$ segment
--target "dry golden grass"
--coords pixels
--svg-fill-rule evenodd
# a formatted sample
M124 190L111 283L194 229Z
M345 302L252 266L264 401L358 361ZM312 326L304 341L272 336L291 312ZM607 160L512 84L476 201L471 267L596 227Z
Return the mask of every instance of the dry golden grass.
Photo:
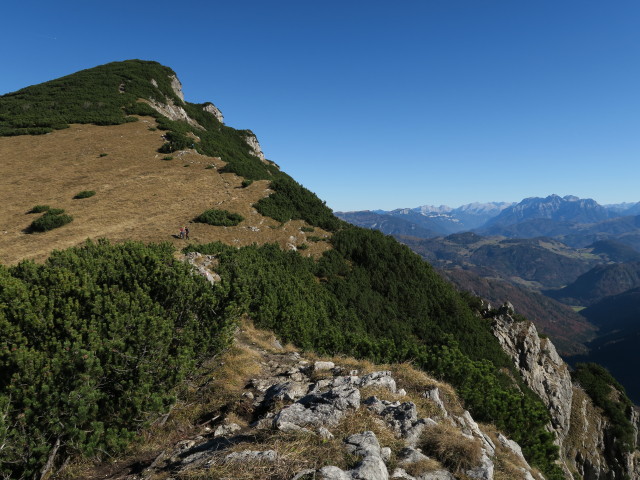
M412 463L401 466L408 474L417 477L426 473L435 471L443 468L439 462L434 459L430 458L426 460L422 460Z
M273 332L256 328L251 320L245 317L241 322L240 327L236 335L236 339L242 344L254 346L260 348L266 352L271 353L293 352L297 350L293 345L289 344L281 345Z
M218 227L197 223L189 224L191 243L204 243L219 240L232 245L275 242L286 248L287 243L310 245L303 255L318 255L329 247L327 242L309 242L300 228L306 225L303 221L292 221L283 225L256 212L251 205L269 194L268 181L257 181L246 188L240 188L243 179L232 174L220 174L217 169L224 166L224 162L217 158L202 156L191 150L172 154L173 159L166 162L157 150L163 143L162 132L148 130L156 125L154 119L143 117L137 122L114 126L74 125L67 129L37 136L0 137L0 193L3 205L0 220L0 263L14 264L23 259L44 260L53 249L62 249L82 243L87 239L105 237L115 241L136 240L147 242L170 241L180 249L188 242L173 237L179 229L205 210L211 208L225 209L240 214L246 219L235 227ZM75 220L66 226L45 233L28 234L24 231L38 215L25 213L38 203L65 209ZM74 201L73 196L81 190L96 190L96 196ZM316 227L312 235L322 236L328 233Z
M420 439L419 446L427 456L433 456L449 469L455 472L462 472L475 467L480 464L482 453L480 440L476 438L470 439L466 437L456 428L447 423L442 423L426 429Z

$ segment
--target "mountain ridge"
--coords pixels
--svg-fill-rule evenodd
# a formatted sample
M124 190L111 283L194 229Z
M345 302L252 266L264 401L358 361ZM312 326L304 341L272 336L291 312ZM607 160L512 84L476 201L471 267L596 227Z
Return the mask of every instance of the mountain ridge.
M189 104L176 95L173 72L154 62L131 61L108 64L0 98L0 145L3 154L13 152L14 180L31 182L22 196L5 196L14 202L10 232L0 250L18 262L28 255L30 242L39 242L40 248L75 246L54 252L42 263L24 262L0 269L0 324L5 334L0 339L0 366L10 374L0 378L0 436L3 440L2 474L10 477L47 476L77 456L98 457L121 453L131 438L156 421L166 421L177 398L192 391L184 375L220 355L241 317L249 315L258 326L271 329L280 339L319 353L346 353L383 362L410 362L454 384L463 402L476 419L493 422L519 443L529 462L543 470L547 479L566 478L554 439L561 443L568 426L551 410L556 401L543 386L545 371L527 378L510 353L523 341L543 346L534 328L507 308L487 311L480 299L459 293L407 247L380 233L349 226L336 218L321 200L259 154L249 132L225 126L207 104ZM636 467L626 459L636 448L636 443L617 435L618 449L565 459L582 473L597 461L597 473L621 475ZM15 228L27 224L47 203L44 215L57 215L63 207L76 216L71 223L40 235ZM200 224L195 219L205 207L236 220L237 226ZM41 140L41 162L20 159L14 148ZM180 245L187 258L199 259L195 269L208 269L207 282L194 275L175 250ZM140 225L157 224L151 236L171 243L137 243ZM606 425L624 430L638 422L626 410ZM616 392L617 401L603 404L616 414L628 404L623 392ZM119 236L115 244L100 238L86 243L84 225L93 225L93 236ZM192 239L170 233L191 219ZM62 166L87 165L81 176L70 178ZM509 326L526 326L527 335L512 342ZM140 143L144 156L127 154L127 142ZM48 191L40 168L44 165L55 180ZM506 317L499 341L493 328L498 317ZM144 182L157 179L148 196L140 196ZM596 385L617 388L606 376L599 376ZM91 176L99 167L108 169L100 180ZM313 411L314 402L307 402L293 408ZM94 187L95 195L83 198L77 193ZM90 141L106 131L104 143ZM492 478L493 469L486 467L482 476ZM167 364L160 359L164 351L171 353ZM192 179L205 178L195 191ZM139 212L134 219L123 206ZM434 432L425 428L426 442ZM179 186L169 180L184 177ZM100 216L115 213L100 224ZM338 392L320 392L332 398ZM207 412L209 420L220 411Z

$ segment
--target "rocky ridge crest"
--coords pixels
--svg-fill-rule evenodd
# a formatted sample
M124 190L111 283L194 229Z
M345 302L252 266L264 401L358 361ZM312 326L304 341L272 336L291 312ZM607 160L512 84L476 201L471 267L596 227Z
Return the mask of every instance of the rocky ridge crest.
M526 462L518 445L490 426L478 425L467 410L463 409L451 388L405 366L391 366L395 370L380 369L368 363L345 358L327 360L303 355L289 347L284 348L272 335L262 332L264 339L256 341L255 330L248 324L237 332L237 347L250 353L260 373L246 380L224 407L208 414L210 418L191 436L162 451L140 473L120 475L116 478L196 478L205 477L242 479L255 478L273 479L378 480L396 479L417 480L493 479L498 478L544 480L543 476ZM216 368L225 368L222 358ZM212 376L221 375L214 369Z

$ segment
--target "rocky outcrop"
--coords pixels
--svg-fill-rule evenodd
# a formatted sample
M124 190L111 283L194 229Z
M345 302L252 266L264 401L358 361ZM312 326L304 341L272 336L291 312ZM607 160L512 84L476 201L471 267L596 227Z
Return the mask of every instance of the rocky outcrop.
M261 147L255 134L251 131L247 130L244 137L245 141L251 149L253 155L254 155L264 162L266 161L265 157L262 151Z
M504 436L486 433L455 401L449 406L451 392L444 396L437 385L432 385L418 393L407 394L389 370L378 370L362 375L356 370L343 367L332 361L308 361L296 352L287 352L273 341L274 348L282 353L268 355L263 362L263 374L249 380L238 401L251 423L237 423L224 415L217 415L199 436L178 443L173 450L162 452L145 471L144 478L167 475L178 478L219 472L256 471L253 477L247 474L241 478L260 478L264 469L280 468L290 460L292 447L283 446L286 439L295 439L296 450L301 445L326 445L332 456L309 459L314 468L299 468L280 478L302 479L377 480L399 479L416 480L450 480L461 477L483 480L493 480L496 461L504 465L504 458L515 458L517 475L509 478L544 480L526 462L517 444ZM439 432L444 446L453 437L459 442L480 446L477 457L462 460L459 467L446 466L440 458L442 448L433 449L427 440ZM188 261L196 265L208 259L191 256ZM259 443L259 438L270 438L267 443ZM350 458L349 462L340 459L341 455ZM420 413L426 409L430 417Z
M203 107L203 111L207 112L213 115L220 123L224 123L224 118L222 113L214 104L210 102L206 102Z
M183 102L184 102L184 95L182 89L182 85L177 76L173 75L172 74L169 78L169 79L171 83L171 87L178 98Z
M640 453L637 442L638 415L634 410L631 421L636 429L636 443L631 452L622 453L610 421L579 386L572 383L568 366L557 353L553 343L547 338L540 337L535 326L530 322L517 320L511 304L507 303L495 311L488 305L483 312L484 317L492 319L492 328L504 351L510 356L525 382L543 400L551 415L550 431L556 433L556 442L559 446L565 478L579 480L599 480L640 479ZM500 437L501 444L517 452L517 448Z
M505 352L511 357L526 383L542 400L550 411L553 428L557 434L559 443L563 441L569 431L573 390L569 370L567 365L558 354L552 342L547 338L540 337L534 324L528 321L519 321L515 319L512 305L506 303L495 316L492 326L493 332Z
M174 121L183 121L196 128L203 130L205 129L196 121L189 117L187 113L182 106L176 105L173 99L166 99L167 103L163 103L155 99L142 100L149 105L162 115Z

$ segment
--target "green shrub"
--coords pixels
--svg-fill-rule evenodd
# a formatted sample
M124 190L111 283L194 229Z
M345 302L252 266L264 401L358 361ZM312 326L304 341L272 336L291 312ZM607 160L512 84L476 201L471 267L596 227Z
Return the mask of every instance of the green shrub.
M297 250L303 250L303 251L308 249L309 247L309 245L305 243L303 243L297 246Z
M316 230L312 227L303 226L299 229L303 232L310 233L315 231Z
M252 184L254 180L246 179L244 181L243 179L241 186L243 187L241 188L246 188Z
M312 192L302 186L284 173L278 178L270 183L270 188L276 192L267 197L262 199L254 205L258 212L283 223L293 219L301 219L312 225L331 231L336 231L346 224L333 215L331 209Z
M50 210L51 207L47 205L37 205L33 207L28 213L42 213L47 211Z
M194 140L180 132L170 131L165 134L166 142L157 150L161 153L171 153L179 150L183 150L194 146Z
M114 246L103 241L53 253L43 266L27 261L11 268L0 267L0 436L3 448L0 457L0 478L35 478L49 458L57 439L61 448L53 458L55 470L68 456L83 455L96 459L119 453L140 429L168 410L175 401L175 388L197 365L200 360L216 354L229 344L234 323L233 310L222 302L226 291L224 286L213 287L184 263L175 260L171 246L128 243Z
M61 227L69 223L73 220L73 216L60 213L51 213L59 210L64 213L64 210L58 209L47 211L43 216L42 216L31 223L29 230L33 232L44 232Z
M56 208L49 208L51 209L47 210L46 214L53 215L60 215L64 213L65 211L64 209Z
M235 226L245 219L241 215L224 210L211 209L204 212L193 220L200 223L204 223L215 226Z
M95 195L96 193L95 191L91 190L85 190L76 194L73 198L76 199L82 199L91 197Z
M100 158L104 157L108 155L107 153L103 153L99 154L99 156Z
M173 156L167 155L163 157L162 156L162 160L169 161L173 159Z

